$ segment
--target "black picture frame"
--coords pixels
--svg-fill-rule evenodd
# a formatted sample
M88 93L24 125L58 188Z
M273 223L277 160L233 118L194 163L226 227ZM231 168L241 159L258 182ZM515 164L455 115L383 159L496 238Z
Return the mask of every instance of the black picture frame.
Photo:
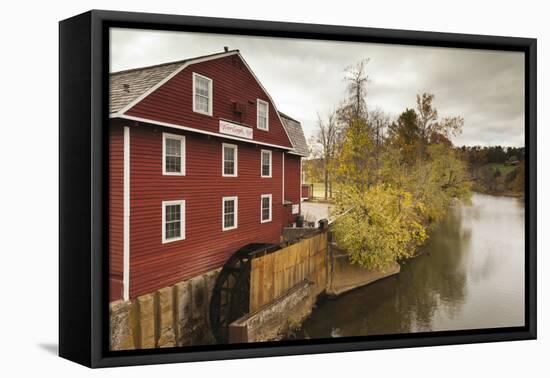
M59 352L60 356L90 367L102 367L304 354L519 340L536 339L536 230L536 39L396 30L200 17L93 10L62 21L59 25L59 129L59 186ZM328 339L189 347L111 352L108 347L108 207L106 129L108 122L108 31L109 27L119 27L295 38L385 43L392 44L520 51L525 53L525 120L526 172L525 319L525 327L483 329Z

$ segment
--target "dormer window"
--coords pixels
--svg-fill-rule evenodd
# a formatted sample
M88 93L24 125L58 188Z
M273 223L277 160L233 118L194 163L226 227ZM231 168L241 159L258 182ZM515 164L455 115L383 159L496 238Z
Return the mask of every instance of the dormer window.
M269 106L268 102L262 101L264 100L257 99L257 128L263 130L268 131L269 129Z
M207 115L212 116L212 79L193 72L193 111Z

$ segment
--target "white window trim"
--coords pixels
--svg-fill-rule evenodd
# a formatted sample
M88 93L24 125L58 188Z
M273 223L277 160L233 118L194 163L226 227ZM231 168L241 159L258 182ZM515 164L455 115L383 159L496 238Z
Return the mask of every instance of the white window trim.
M238 177L238 146L234 144L222 143L222 177ZM228 148L232 148L234 151L234 174L225 174L224 166L225 158L225 150L226 146Z
M163 133L162 148L162 169L163 175L168 176L185 176L186 172L186 149L185 136L179 135L177 134ZM181 149L180 154L180 160L181 172L166 172L166 138L172 139L176 139L181 141L180 146Z
M210 116L214 115L213 114L213 80L210 78L200 74L193 72L192 79L192 94L193 110L194 112ZM209 84L209 111L205 112L196 108L195 91L195 79L196 77L200 77L205 79L208 80Z
M264 131L269 131L269 103L260 99L257 99L257 128ZM263 128L259 127L260 111L259 113L260 108L260 104L264 104L267 106L266 113L266 128Z
M272 152L271 150L261 149L260 162L260 169L261 177L264 178L271 178L272 176L272 169L273 165ZM264 152L270 153L269 154L270 158L270 162L269 175L263 175L263 158Z
M162 201L162 243L164 244L181 240L185 240L185 223L186 215L185 217L186 211L185 200L177 200L173 201ZM166 207L171 205L180 205L180 217L181 215L180 224L180 237L174 238L166 239L166 231L165 227L166 215Z
M260 209L260 222L263 223L271 222L272 220L272 211L273 205L272 198L272 194L263 194L262 196L261 194ZM263 217L263 199L265 198L269 198L269 205L270 203L269 210L269 218L264 220Z
M223 197L222 200L222 231L225 231L235 229L238 227L238 197L236 196L231 196L229 197ZM234 200L235 205L234 206L235 211L234 212L234 225L230 227L225 227L225 221L224 223L225 213L225 202L230 200Z

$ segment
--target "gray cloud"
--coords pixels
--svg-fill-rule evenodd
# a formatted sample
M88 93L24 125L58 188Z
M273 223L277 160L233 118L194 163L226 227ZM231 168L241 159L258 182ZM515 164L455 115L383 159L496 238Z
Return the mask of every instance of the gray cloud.
M317 112L326 113L341 101L345 93L343 78L345 67L362 59L369 58L368 71L370 79L367 100L369 108L380 108L395 117L406 108L414 107L417 93L428 92L435 94L435 104L441 116L464 116L465 124L462 134L454 138L454 144L524 146L524 58L523 53L482 50L475 50L307 40L191 33L117 29L111 29L111 72L188 58L220 51L226 46L238 49L276 102L278 109L300 120L307 136L314 132Z

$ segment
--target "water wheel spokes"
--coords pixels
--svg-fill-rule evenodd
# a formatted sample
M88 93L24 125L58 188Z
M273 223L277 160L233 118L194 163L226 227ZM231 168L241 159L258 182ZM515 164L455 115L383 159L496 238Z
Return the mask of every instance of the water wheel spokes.
M273 244L255 243L246 246L240 249L231 256L225 263L216 280L211 297L209 318L212 331L218 343L227 343L229 340L229 334L228 330L231 323L249 312L250 300L250 281L251 261L254 255L260 252L279 248Z

